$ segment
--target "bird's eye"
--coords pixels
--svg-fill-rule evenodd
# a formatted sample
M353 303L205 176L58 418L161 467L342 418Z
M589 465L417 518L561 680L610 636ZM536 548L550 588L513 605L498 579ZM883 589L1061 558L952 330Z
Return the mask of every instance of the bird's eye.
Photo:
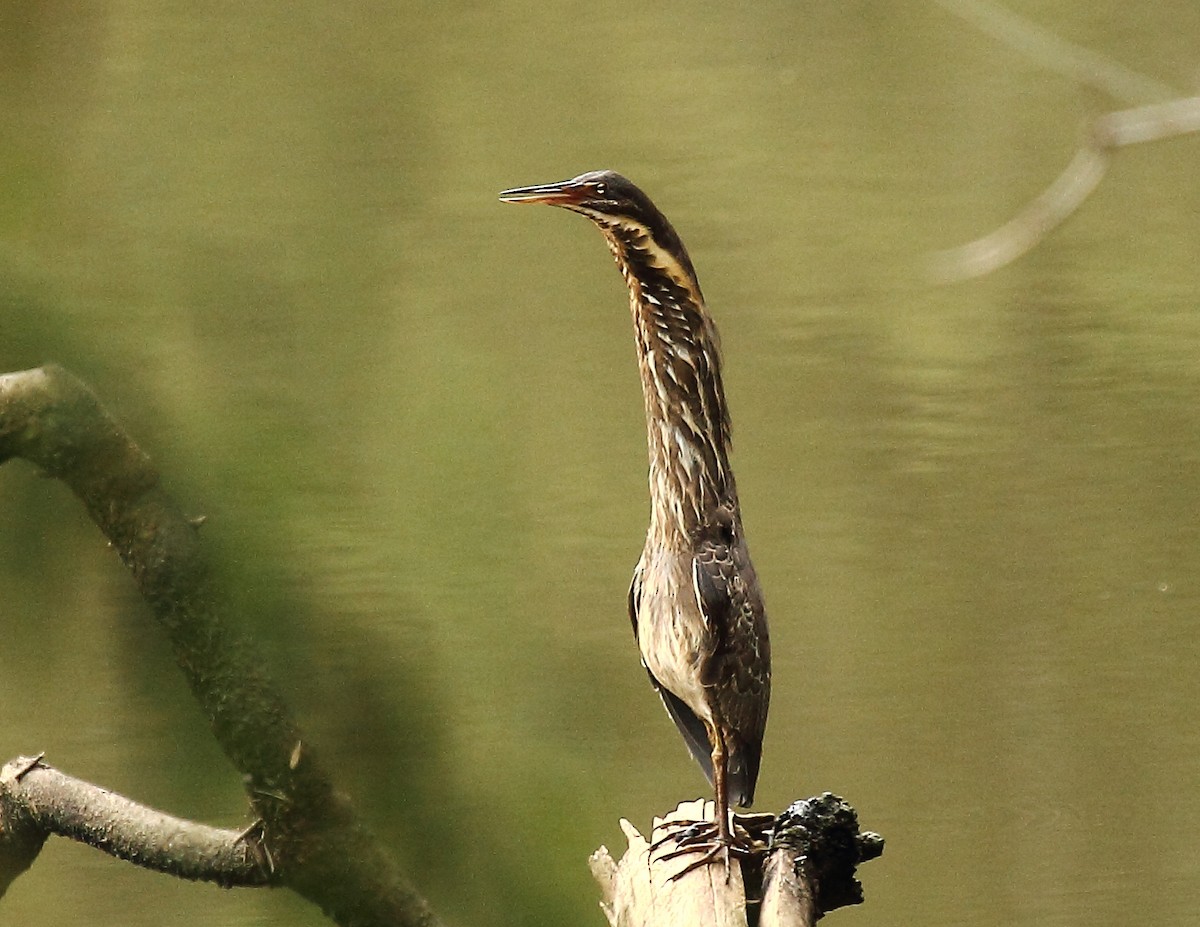
M601 197L605 196L607 191L605 183L598 183L593 186L593 191L594 195Z

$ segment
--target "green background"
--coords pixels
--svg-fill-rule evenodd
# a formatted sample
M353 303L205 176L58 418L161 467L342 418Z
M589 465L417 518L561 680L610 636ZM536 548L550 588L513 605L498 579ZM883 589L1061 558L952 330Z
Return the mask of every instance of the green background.
M620 849L619 816L638 824L707 788L639 668L623 602L647 522L644 429L625 293L599 235L579 216L497 203L497 191L608 166L648 190L687 242L722 334L744 518L772 620L776 684L756 808L767 811L829 788L846 796L889 848L863 871L868 905L833 917L856 925L1192 924L1200 904L1197 562L1200 557L1200 190L1195 137L1124 150L1081 213L1024 260L982 281L935 288L923 275L930 254L991 231L1050 183L1072 156L1088 118L1125 104L1041 67L931 3L592 4L194 3L146 2L0 5L0 370L60 361L91 383L152 456L185 508L198 514L239 617L347 790L439 912L454 924L602 924L585 858L601 842ZM0 471L0 759L44 750L57 767L175 813L234 828L248 822L239 780L213 743L131 581L65 488L16 463ZM23 925L319 925L319 913L290 894L184 885L54 839L0 905L0 921ZM1083 2L1013 4L1055 33L1178 88L1194 87L1200 4Z

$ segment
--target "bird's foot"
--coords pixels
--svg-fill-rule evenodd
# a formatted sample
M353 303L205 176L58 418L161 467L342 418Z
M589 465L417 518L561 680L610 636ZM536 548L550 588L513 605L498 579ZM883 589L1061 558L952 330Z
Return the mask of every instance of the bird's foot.
M655 830L662 834L650 843L651 855L666 844L675 844L678 848L688 850L707 845L715 841L718 836L718 826L711 820L676 819L659 823ZM768 813L733 813L731 817L733 842L755 851L761 851L770 840L776 819L775 815Z
M713 822L701 820L676 819L669 821L664 821L655 827L655 832L661 834L650 843L650 852L652 856L663 846L669 844L676 844L680 846L699 840L703 840L714 828Z
M659 858L664 861L672 859L685 854L702 851L702 855L691 861L679 871L673 874L668 878L668 882L675 882L693 871L707 866L712 863L723 863L726 884L731 880L731 857L733 850L732 845L719 841L685 849L678 849Z
M663 862L692 854L701 854L667 881L676 881L694 870L716 862L723 864L727 883L730 877L731 858L746 859L755 857L765 852L771 826L775 820L773 815L734 815L732 831L725 833L712 821L675 821L663 826L665 832L650 845L651 855L669 845L673 848L658 856L658 861Z

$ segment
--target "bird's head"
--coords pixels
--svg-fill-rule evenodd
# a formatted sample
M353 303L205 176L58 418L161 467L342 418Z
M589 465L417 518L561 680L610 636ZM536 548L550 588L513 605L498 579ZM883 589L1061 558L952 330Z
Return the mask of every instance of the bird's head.
M672 263L678 268L681 283L686 281L699 298L699 291L691 261L680 239L666 218L643 191L622 175L610 170L586 172L570 180L506 190L500 194L501 201L512 203L538 203L563 207L590 218L608 237L619 257L635 265L644 260L665 270Z
M560 206L582 214L601 224L609 224L614 220L625 220L648 227L659 213L647 196L629 180L614 171L602 170L587 172L569 180L506 190L500 194L501 201L513 203L538 203Z

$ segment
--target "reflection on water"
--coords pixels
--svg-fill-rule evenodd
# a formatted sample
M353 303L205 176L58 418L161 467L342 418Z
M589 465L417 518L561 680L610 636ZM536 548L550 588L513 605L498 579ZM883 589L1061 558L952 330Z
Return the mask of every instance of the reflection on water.
M57 358L94 383L197 511L244 618L318 744L346 758L344 783L438 909L458 923L573 923L596 902L583 860L627 816L637 821L706 789L638 668L623 601L646 521L645 452L631 334L621 282L595 232L551 211L514 214L494 202L501 187L603 167L619 168L651 192L687 240L724 338L740 491L773 622L776 682L758 806L770 810L827 787L846 795L889 848L864 874L869 904L838 918L966 924L1138 918L1188 924L1200 898L1194 850L1197 674L1200 333L1192 145L1186 140L1123 157L1094 202L1036 253L992 279L938 291L919 281L922 256L991 229L1059 170L1091 105L941 14L916 9L723 11L685 22L646 7L598 46L566 7L501 20L478 12L268 7L213 18L160 6L61 22L52 7L10 16L1 34L0 357L6 370ZM2 610L6 756L46 749L57 766L169 809L230 827L245 819L238 782L209 739L129 583L62 489L11 465L0 473ZM320 916L285 894L225 893L144 875L55 843L3 902L13 923L159 925L166 910L195 924L319 924ZM1103 21L1079 4L1054 25L1159 75L1191 68L1197 9L1177 3Z

